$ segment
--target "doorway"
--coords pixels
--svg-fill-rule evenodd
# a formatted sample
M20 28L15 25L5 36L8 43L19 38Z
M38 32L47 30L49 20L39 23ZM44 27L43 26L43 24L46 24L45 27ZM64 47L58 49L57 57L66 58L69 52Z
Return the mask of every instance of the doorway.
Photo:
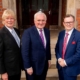
M47 25L58 25L59 13L59 4L60 0L16 0L17 2L16 6L17 4L17 14L18 24L19 28L24 29L29 27L33 25L34 25L33 19L34 17L34 15L36 12L41 10L42 11L46 14L47 18ZM65 9L63 6L62 9ZM64 1L66 0L62 0Z

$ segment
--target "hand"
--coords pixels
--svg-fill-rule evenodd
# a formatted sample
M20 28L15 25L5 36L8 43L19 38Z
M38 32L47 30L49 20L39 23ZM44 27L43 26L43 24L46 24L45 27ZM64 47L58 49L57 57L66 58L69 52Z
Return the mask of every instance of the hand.
M64 59L60 58L59 60L58 58L58 63L59 63L61 67L65 67L67 65L64 63Z
M27 69L27 73L30 75L34 74L33 73L33 71L32 67L31 67Z
M48 65L50 68L51 64L51 60L48 60Z
M1 75L2 79L3 80L8 80L8 75L9 74L5 73Z
M58 59L58 63L59 63L64 59L60 58Z

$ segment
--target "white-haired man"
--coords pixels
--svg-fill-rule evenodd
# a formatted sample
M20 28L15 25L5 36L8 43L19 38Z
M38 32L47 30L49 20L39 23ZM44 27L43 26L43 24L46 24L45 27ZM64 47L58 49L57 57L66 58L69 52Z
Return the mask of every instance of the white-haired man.
M51 55L50 50L50 31L48 29L44 28L46 24L47 17L46 16L43 12L40 11L38 12L34 15L34 23L35 25L28 29L24 31L23 35L22 36L22 54L24 66L26 73L26 79L29 80L45 80L46 78L47 71L49 66L50 66Z

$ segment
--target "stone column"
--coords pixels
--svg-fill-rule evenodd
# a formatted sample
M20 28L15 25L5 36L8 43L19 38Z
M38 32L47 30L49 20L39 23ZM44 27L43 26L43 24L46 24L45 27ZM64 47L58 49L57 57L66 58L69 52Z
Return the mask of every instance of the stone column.
M16 0L2 0L2 4L3 8L4 8L8 9L7 8L11 9L15 12L16 16L17 19L16 7ZM17 20L16 18L16 22L14 27L18 28L17 25Z
M66 13L69 14L73 14L75 17L76 11L76 0L67 0L67 7L66 11L67 9Z
M75 16L75 18L76 20L76 1L78 0L67 0L67 5L66 14L71 14ZM76 29L77 22L75 21L75 27Z

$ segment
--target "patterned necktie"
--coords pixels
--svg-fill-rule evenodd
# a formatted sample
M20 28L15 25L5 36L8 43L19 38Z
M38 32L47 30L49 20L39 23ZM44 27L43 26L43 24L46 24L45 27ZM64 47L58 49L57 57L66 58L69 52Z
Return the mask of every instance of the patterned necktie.
M45 47L44 38L42 31L42 29L40 29L40 36L44 47Z
M18 46L20 47L20 40L18 36L14 30L13 28L12 30L12 34Z
M67 45L67 41L68 37L69 34L67 32L64 38L63 46L62 53L62 58L64 59L65 54Z

